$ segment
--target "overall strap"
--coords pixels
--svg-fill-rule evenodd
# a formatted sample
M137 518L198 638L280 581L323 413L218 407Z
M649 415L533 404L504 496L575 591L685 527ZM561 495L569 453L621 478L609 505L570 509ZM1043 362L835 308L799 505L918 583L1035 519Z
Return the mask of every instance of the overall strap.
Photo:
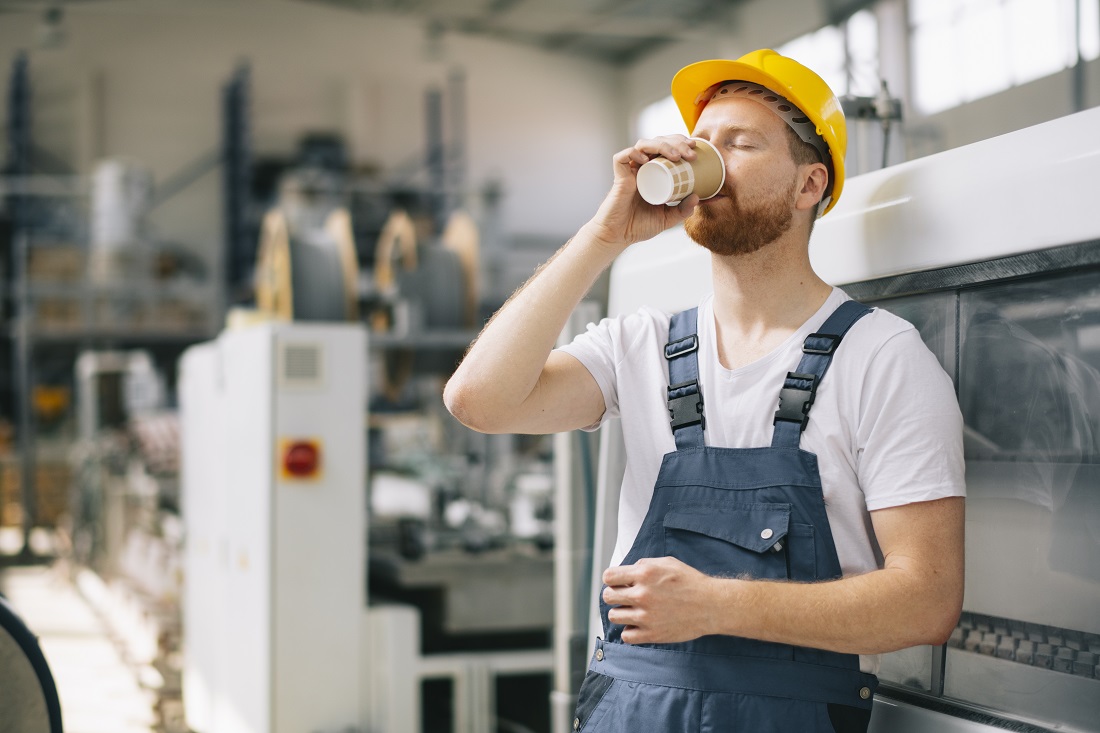
M803 355L796 371L788 373L781 391L779 407L775 414L772 447L798 447L801 435L808 422L809 412L815 398L817 389L831 363L834 354L845 334L860 318L871 312L871 308L855 301L849 300L841 304L822 325L819 331L806 337L802 349Z
M697 307L673 315L670 324L669 342L663 351L669 368L668 407L672 430L677 449L703 446L705 422L698 364Z

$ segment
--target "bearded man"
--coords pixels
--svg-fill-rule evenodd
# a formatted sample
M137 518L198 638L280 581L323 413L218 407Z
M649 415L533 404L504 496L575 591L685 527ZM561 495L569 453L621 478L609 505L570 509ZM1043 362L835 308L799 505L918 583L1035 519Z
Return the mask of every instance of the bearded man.
M595 428L607 419L621 418L627 457L613 561L605 573L600 608L604 627L579 695L574 729L586 731L866 731L874 695L878 654L916 645L944 643L958 620L963 592L963 425L951 383L912 325L887 312L862 306L816 276L807 251L814 220L834 206L843 186L845 127L838 100L818 75L787 57L762 49L735 60L708 60L683 68L671 87L689 130L721 151L727 180L719 194L701 203L694 193L676 206L649 205L637 194L636 171L653 157L694 160L696 141L675 135L641 141L613 156L614 183L597 214L496 314L445 388L445 402L460 422L484 432L544 433ZM687 312L672 315L651 309L600 322L561 350L553 346L570 313L601 272L627 247L682 222L689 236L712 253L713 293Z

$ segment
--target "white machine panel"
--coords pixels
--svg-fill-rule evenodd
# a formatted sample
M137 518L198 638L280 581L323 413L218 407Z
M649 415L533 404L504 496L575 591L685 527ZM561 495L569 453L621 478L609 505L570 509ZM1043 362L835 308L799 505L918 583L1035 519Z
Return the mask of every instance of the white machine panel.
M181 361L180 391L183 420L183 505L188 534L184 616L185 662L184 695L188 724L199 733L292 733L357 729L361 722L360 628L365 604L365 467L366 335L360 326L320 324L268 324L223 334L216 342L189 349Z
M181 413L181 443L183 451L181 482L186 489L181 493L181 511L188 520L185 549L186 589L182 599L182 614L186 627L205 630L187 638L183 670L183 686L186 691L185 702L189 724L195 731L210 731L218 715L215 711L216 696L226 665L225 625L221 619L227 596L228 534L225 523L227 506L222 493L227 472L226 424L219 412L208 407L218 404L224 391L221 352L216 342L189 348L180 361L179 398Z

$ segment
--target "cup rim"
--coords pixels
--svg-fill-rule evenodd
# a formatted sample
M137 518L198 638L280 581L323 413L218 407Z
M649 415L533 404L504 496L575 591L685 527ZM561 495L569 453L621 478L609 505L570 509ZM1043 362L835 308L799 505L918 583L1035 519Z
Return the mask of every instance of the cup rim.
M719 193L724 186L727 173L724 159L717 147L708 140L697 137L691 137L698 143L703 143L714 151L721 164L721 179L715 193L707 197L707 199L711 198ZM702 198L699 200L707 200Z
M675 188L673 180L673 175L671 170L658 162L661 158L655 158L642 165L639 169L636 178L636 184L639 193L646 202L655 205L667 203L672 196ZM654 187L658 195L654 196ZM644 186L649 191L643 191Z

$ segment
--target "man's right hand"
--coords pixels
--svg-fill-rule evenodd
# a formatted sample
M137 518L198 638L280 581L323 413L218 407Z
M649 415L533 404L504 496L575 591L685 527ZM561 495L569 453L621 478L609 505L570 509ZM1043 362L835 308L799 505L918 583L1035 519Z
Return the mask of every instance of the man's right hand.
M654 157L662 156L674 161L682 159L692 161L696 158L695 141L682 135L670 135L652 139L641 139L634 146L622 150L613 157L614 180L610 191L587 227L592 237L605 246L621 251L633 243L649 239L663 231L684 221L692 212L699 201L697 194L691 194L677 206L653 205L646 202L638 192L636 179L639 168Z

